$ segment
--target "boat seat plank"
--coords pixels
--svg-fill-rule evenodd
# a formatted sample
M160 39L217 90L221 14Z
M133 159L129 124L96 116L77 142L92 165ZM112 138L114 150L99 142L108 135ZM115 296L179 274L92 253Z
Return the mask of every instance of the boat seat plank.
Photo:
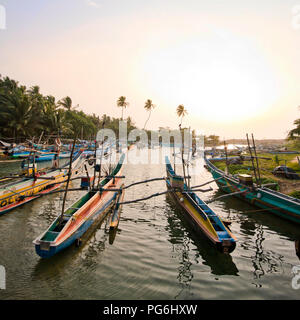
M58 232L52 231L48 231L45 235L42 240L45 241L51 241L55 240L57 236L60 233Z

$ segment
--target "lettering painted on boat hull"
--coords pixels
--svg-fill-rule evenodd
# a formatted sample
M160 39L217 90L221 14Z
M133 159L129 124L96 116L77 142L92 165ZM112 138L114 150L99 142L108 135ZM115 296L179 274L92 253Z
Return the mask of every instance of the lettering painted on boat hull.
M6 271L4 266L0 265L0 290L5 290L6 288Z

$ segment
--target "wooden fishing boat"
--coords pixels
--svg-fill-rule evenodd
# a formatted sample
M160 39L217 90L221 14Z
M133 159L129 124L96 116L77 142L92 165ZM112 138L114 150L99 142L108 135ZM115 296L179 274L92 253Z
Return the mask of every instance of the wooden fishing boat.
M37 155L35 159L35 162L42 162L49 161L53 160L56 154L54 153L47 153L45 154ZM70 156L70 152L61 152L58 157L59 159L63 159L71 157Z
M0 215L8 212L20 206L37 198L36 193L45 194L57 189L65 182L67 178L68 168L68 164L67 164L61 168L54 168L48 171L35 174L35 176L25 177L21 180L8 183L0 186ZM75 175L79 173L79 167L82 162L81 153L79 152L74 155L72 162L72 174Z
M300 200L273 190L263 186L260 187L254 183L251 175L234 175L228 174L217 168L205 157L206 168L210 171L218 186L223 192L229 193L233 193L234 196L260 208L258 211L272 213L280 217L295 223L300 223Z
M213 210L209 208L207 204L198 197L195 193L188 189L187 185L185 184L182 176L176 175L169 161L168 157L166 157L166 166L167 176L166 183L168 190L171 190L170 194L173 199L183 210L187 219L198 233L200 230L219 251L226 253L232 252L236 246L236 239L228 228L217 214Z
M112 175L102 180L100 184L101 188L97 190L90 190L74 203L64 212L62 216L57 217L47 230L37 238L34 241L36 253L43 258L49 258L76 242L80 242L81 237L90 229L104 218L115 202L118 195L118 191L107 191L110 189L116 189L120 188L123 179L119 177L122 170L122 166L125 155L123 153L118 163L113 171Z

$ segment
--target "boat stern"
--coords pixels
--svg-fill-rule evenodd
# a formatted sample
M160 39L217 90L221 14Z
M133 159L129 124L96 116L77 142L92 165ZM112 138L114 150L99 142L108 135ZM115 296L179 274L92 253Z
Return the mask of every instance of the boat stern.
M236 239L232 236L226 231L217 231L218 237L219 237L219 241L217 245L218 250L224 253L229 253L233 252L236 246Z
M32 242L35 244L35 250L38 255L43 258L49 258L56 254L57 253L56 246L52 244L54 243L50 241L43 241L37 239Z

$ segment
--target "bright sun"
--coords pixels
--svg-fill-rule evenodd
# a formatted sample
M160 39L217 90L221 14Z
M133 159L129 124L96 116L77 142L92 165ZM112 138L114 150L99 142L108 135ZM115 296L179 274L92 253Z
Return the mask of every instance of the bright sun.
M171 108L180 104L184 104L188 110L189 114L220 122L231 122L257 116L267 110L277 98L277 87L272 70L263 57L254 47L243 40L231 35L222 36L214 34L213 36L197 39L193 38L173 45L163 46L148 54L144 60L142 69L147 78L148 85L154 94L155 98L165 102Z

